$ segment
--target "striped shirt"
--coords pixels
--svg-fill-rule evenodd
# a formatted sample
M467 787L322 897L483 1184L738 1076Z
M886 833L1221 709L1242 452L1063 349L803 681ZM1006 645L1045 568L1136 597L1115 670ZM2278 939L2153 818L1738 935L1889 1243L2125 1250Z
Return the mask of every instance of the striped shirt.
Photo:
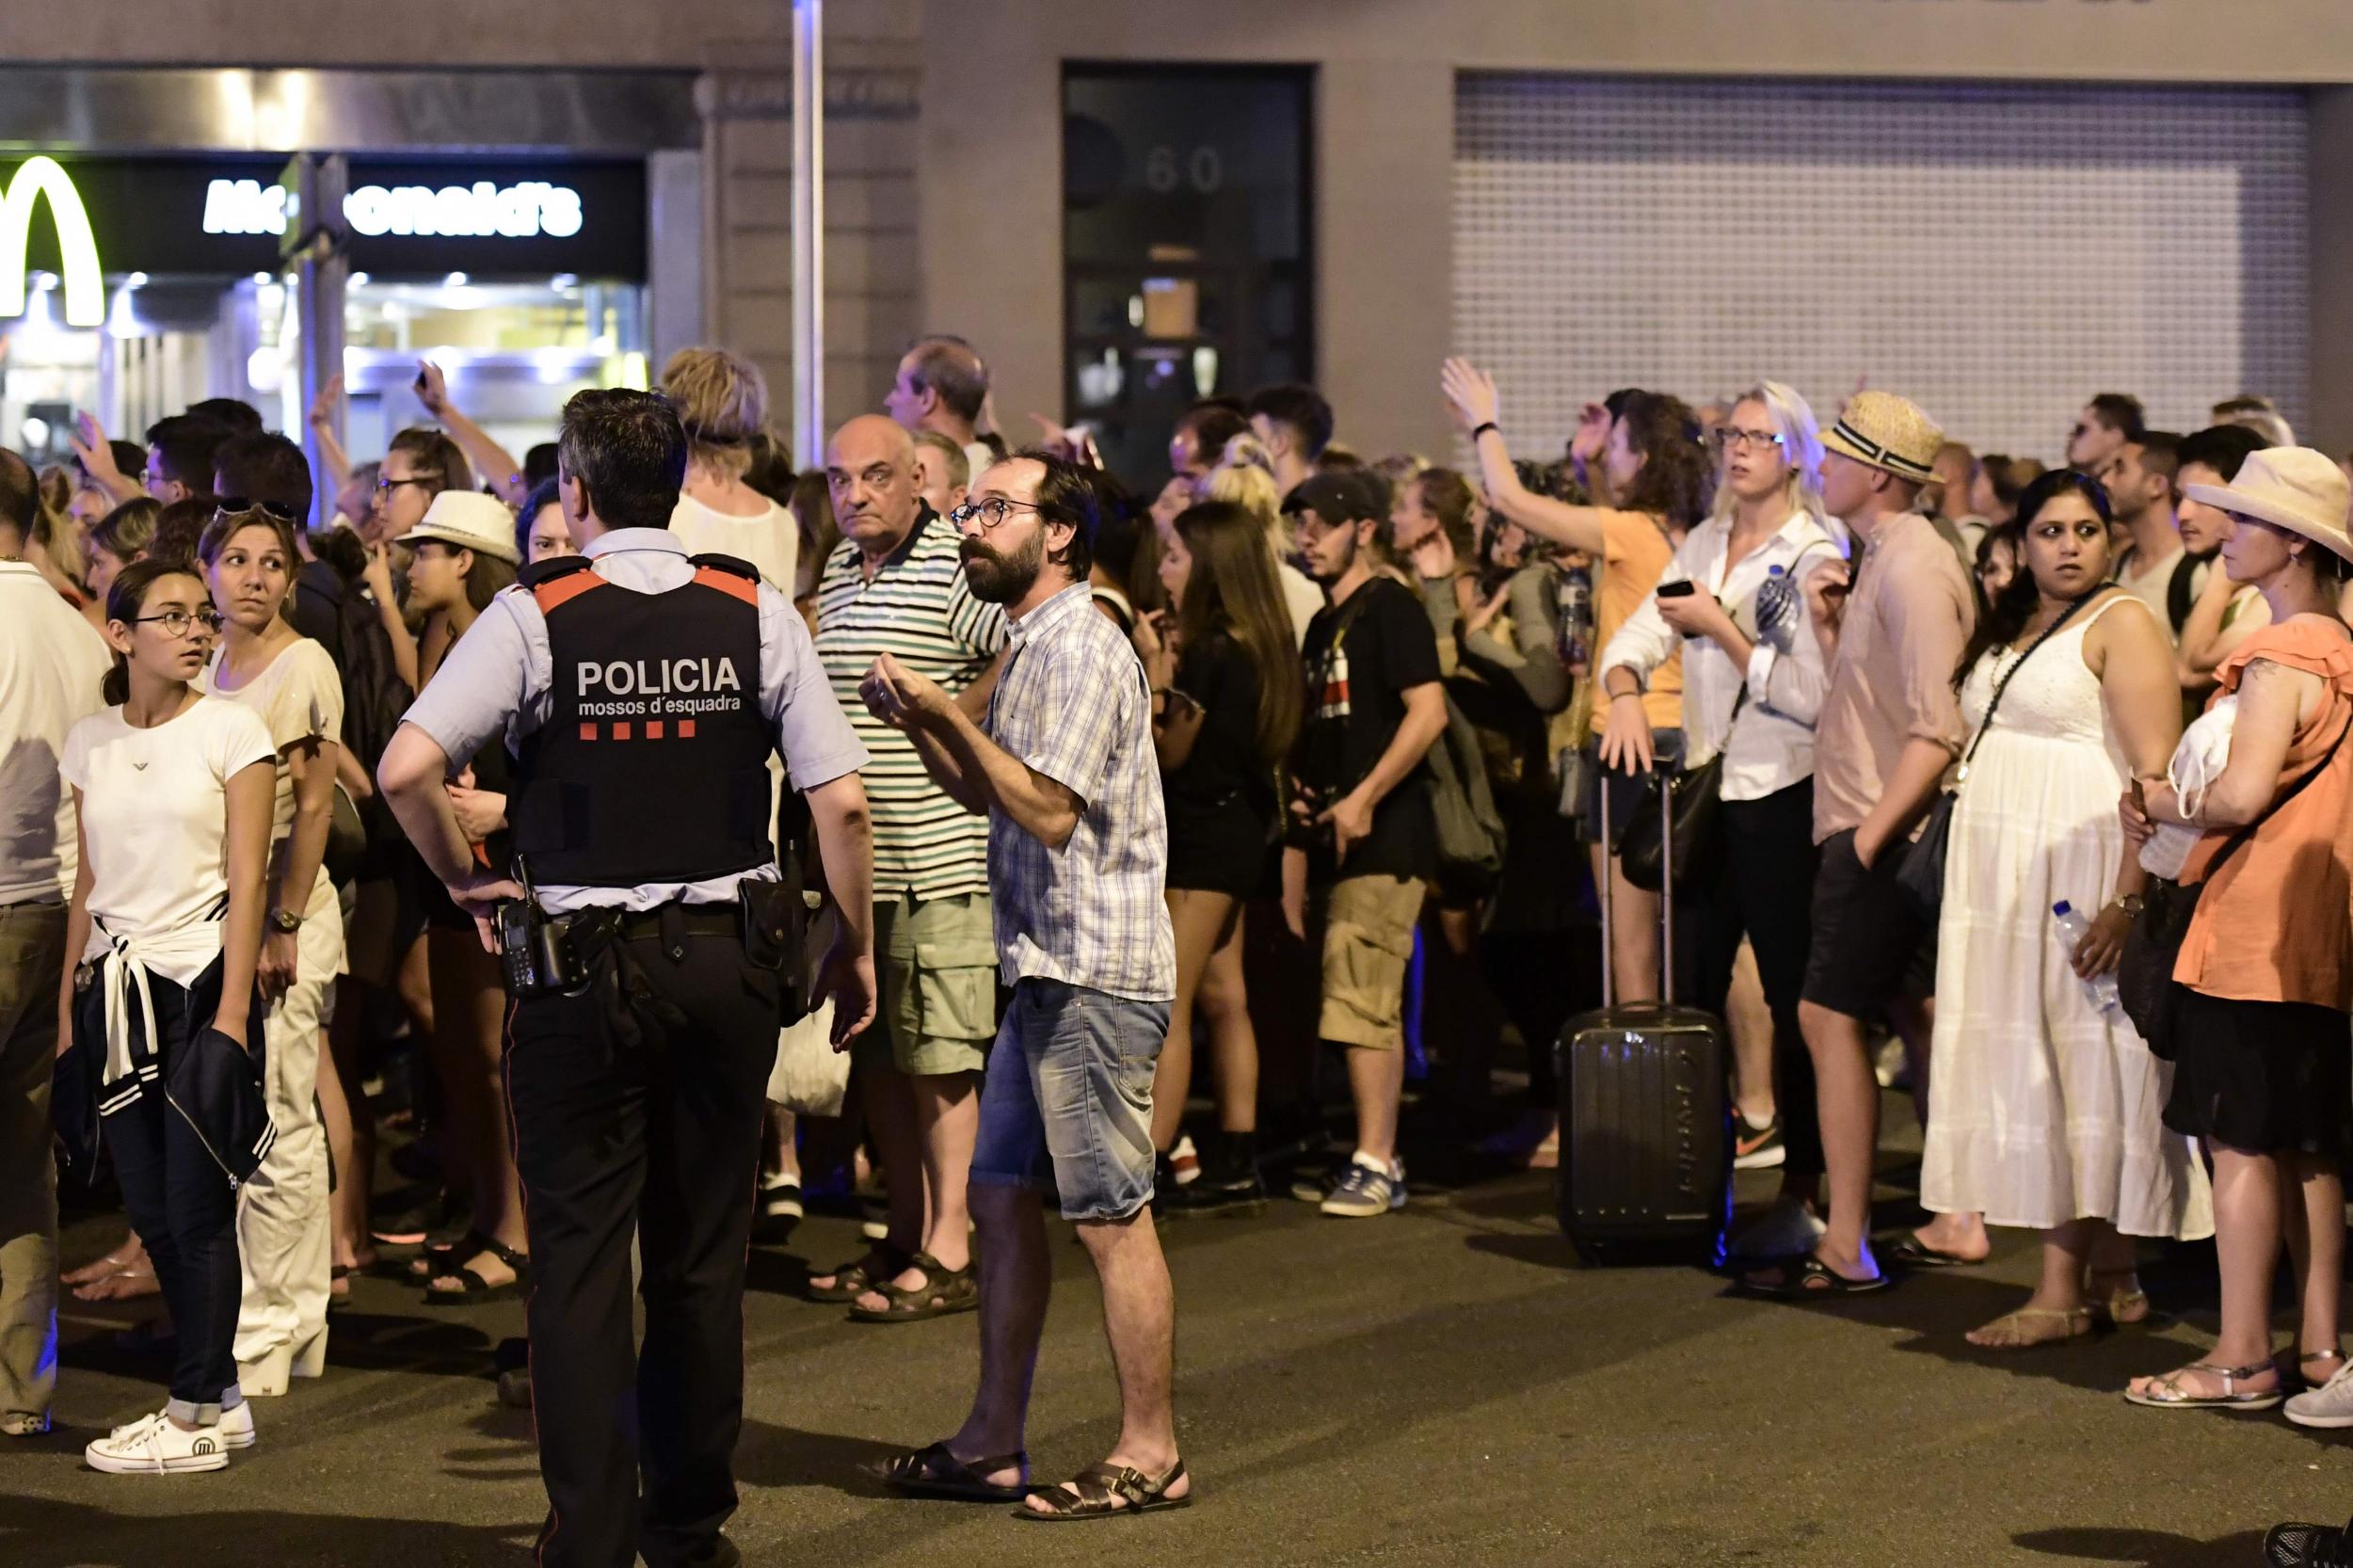
M904 544L866 580L860 548L846 538L827 560L818 595L817 652L840 704L872 759L862 772L873 827L874 892L879 901L909 892L924 900L986 891L986 820L967 812L929 777L910 739L872 717L856 690L878 656L888 651L911 671L935 681L952 696L969 685L1006 644L1006 620L1002 607L979 600L969 591L954 531L926 508Z
M1066 588L1013 624L1009 656L991 703L986 730L995 743L1036 773L1065 786L1080 799L1078 824L1062 846L1051 849L1000 810L988 818L992 906L1002 980L1011 984L1026 978L1050 979L1139 1001L1169 1001L1176 988L1173 932L1163 895L1168 833L1145 680L1131 647L1095 607L1084 583Z

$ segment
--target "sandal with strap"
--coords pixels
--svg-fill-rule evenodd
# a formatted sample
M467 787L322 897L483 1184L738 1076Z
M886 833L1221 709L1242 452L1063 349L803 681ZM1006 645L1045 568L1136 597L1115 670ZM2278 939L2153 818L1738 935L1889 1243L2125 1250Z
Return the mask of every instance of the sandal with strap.
M911 1288L901 1288L888 1276L868 1287L888 1304L878 1311L852 1303L848 1316L852 1321L882 1323L918 1321L977 1309L979 1298L975 1265L968 1263L963 1270L948 1270L927 1252L917 1252L908 1266L924 1273L924 1284Z
M2235 1368L2224 1368L2201 1361L2153 1379L2146 1393L2128 1388L2123 1395L2128 1402L2150 1409L2221 1409L2261 1411L2279 1406L2286 1396L2279 1385L2266 1390L2240 1390L2236 1384L2268 1373L2278 1378L2278 1367L2269 1360ZM2182 1385L2185 1375L2192 1372L2202 1372L2220 1378L2223 1391L2219 1396L2192 1394Z
M2025 1350L2090 1336L2100 1328L2101 1315L2090 1305L2065 1310L2020 1308L1993 1320L1967 1336L1968 1343L1977 1348L2002 1351ZM2028 1328L2031 1323L2058 1323L2057 1332ZM1980 1338L1979 1335L2002 1336Z
M1890 1280L1884 1272L1865 1280L1855 1280L1840 1274L1813 1254L1781 1265L1778 1281L1762 1272L1744 1274L1736 1279L1734 1288L1742 1292L1787 1301L1834 1299L1880 1291L1887 1288Z
M2147 1322L2153 1315L2150 1298L2137 1285L2137 1268L2107 1270L2096 1269L2088 1270L2088 1277L2098 1299L2094 1304L2116 1326L2134 1326ZM2111 1289L2102 1295L2099 1287L2102 1280L2134 1282L2131 1289Z
M891 1280L913 1264L914 1256L885 1244L877 1244L858 1259L829 1271L836 1284L823 1288L811 1282L807 1288L808 1300L829 1304L852 1304L858 1296Z
M428 1242L421 1252L405 1260L400 1267L410 1283L426 1284L434 1279L452 1275L456 1264L491 1248L493 1239L478 1231L471 1229L449 1243Z
M1191 1492L1180 1497L1169 1497L1166 1491L1187 1475L1181 1459L1160 1478L1151 1478L1131 1467L1093 1466L1062 1486L1033 1489L1030 1496L1049 1505L1044 1511L1025 1504L1014 1510L1016 1516L1034 1522L1069 1522L1185 1508L1193 1500Z
M426 1288L423 1301L432 1306L477 1306L520 1298L528 1285L530 1256L506 1247L490 1238L481 1238L481 1244L471 1256L485 1253L496 1257L513 1271L513 1280L493 1284L469 1265L454 1265L441 1269ZM439 1282L445 1277L463 1281L458 1288L446 1288Z
M1024 1451L967 1462L957 1459L945 1442L936 1442L924 1448L894 1457L876 1472L885 1484L908 1496L961 1501L1016 1502L1028 1495L1028 1457ZM1024 1483L1005 1487L986 1480L987 1473L1013 1466L1024 1477Z

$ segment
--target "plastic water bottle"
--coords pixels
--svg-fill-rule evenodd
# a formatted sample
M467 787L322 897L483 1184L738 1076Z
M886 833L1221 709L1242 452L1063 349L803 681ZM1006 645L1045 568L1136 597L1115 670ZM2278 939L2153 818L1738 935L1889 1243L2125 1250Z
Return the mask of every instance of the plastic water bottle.
M1782 565L1769 565L1766 580L1758 586L1755 601L1755 616L1760 637L1783 655L1791 652L1801 604L1801 591Z
M2053 916L2063 942L2065 954L2071 959L2089 932L2090 921L2063 899L2053 906ZM2097 1011L2105 1014L2121 1010L2116 976L2112 971L2083 982Z

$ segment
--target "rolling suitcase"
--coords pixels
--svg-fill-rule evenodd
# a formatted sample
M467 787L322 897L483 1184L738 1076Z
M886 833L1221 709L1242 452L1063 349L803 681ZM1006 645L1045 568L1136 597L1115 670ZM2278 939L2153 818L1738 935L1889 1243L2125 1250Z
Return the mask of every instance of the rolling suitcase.
M1675 1257L1721 1266L1730 1211L1733 1149L1725 1027L1714 1015L1674 1003L1673 886L1671 841L1662 845L1663 1001L1616 1003L1610 949L1613 909L1610 877L1601 879L1603 1007L1568 1020L1557 1049L1561 1130L1559 1198L1561 1225L1580 1259L1589 1265ZM1609 839L1609 788L1600 791L1602 838Z

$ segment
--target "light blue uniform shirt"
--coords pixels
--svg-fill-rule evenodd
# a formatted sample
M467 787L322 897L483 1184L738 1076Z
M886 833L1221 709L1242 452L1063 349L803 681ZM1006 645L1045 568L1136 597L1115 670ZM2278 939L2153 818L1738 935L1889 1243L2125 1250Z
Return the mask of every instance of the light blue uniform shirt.
M405 716L460 763L497 736L513 754L523 738L546 723L552 710L553 661L545 616L530 591L518 587L499 594L455 647ZM870 759L834 696L800 614L780 593L763 583L757 588L760 632L759 702L778 744L792 787L806 792L863 768ZM664 529L622 529L601 535L584 551L598 576L625 589L648 594L669 591L690 583L696 572L681 543ZM666 903L709 904L733 902L743 879L776 880L774 864L699 882L662 882L625 888L537 885L535 889L544 909L556 914L598 907L645 911ZM666 802L651 798L643 804L648 813L663 810Z

